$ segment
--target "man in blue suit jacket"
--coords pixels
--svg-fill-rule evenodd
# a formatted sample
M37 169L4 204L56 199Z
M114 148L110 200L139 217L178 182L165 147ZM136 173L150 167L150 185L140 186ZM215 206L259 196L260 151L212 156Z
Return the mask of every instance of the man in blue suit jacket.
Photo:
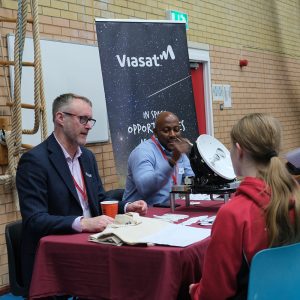
M93 153L84 147L88 133L96 121L92 117L92 104L90 100L84 97L72 94L63 94L54 100L52 109L54 125L54 132L43 142L31 150L22 155L17 169L16 182L18 192L23 223L22 250L22 273L25 286L29 287L32 273L34 258L37 246L41 237L53 234L70 234L78 232L101 232L114 219L101 214L100 201L108 200L99 177L97 164ZM119 207L119 212L134 211L145 214L148 206L144 201L140 200L127 204L120 202Z

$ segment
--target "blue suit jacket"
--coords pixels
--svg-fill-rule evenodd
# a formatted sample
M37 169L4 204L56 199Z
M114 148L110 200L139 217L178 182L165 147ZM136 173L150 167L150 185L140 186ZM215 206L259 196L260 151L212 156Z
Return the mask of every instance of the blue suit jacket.
M36 248L40 238L47 235L56 234L70 234L75 232L72 228L72 224L75 218L82 215L82 210L74 183L66 160L61 148L52 134L43 142L31 150L23 154L19 162L16 178L16 182L19 198L21 213L23 221L22 250L22 271L25 285L29 285L31 277ZM100 202L108 199L105 193L98 173L98 169L95 157L91 151L81 146L82 154L79 159L87 191L90 210L93 217L101 214ZM121 212L123 207L118 207ZM125 206L120 201L120 205Z

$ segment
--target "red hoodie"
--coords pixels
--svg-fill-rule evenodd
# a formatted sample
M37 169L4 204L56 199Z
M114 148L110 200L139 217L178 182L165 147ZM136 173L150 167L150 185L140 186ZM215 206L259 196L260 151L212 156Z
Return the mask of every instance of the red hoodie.
M236 295L238 288L238 282L237 277L242 265L243 255L249 265L254 255L259 251L268 247L268 239L266 229L264 213L262 208L267 206L270 200L270 193L265 190L265 184L262 180L251 177L246 177L241 183L234 196L228 203L222 206L218 213L212 229L211 238L207 251L205 255L201 281L192 290L192 299L211 300L227 299Z

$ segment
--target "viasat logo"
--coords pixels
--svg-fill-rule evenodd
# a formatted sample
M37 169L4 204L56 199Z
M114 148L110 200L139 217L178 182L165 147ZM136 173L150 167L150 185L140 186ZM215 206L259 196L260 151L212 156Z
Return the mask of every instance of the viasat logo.
M175 60L175 55L171 45L168 45L166 51L162 51L162 53L158 55L154 54L153 56L142 56L138 57L134 56L130 57L125 54L121 55L116 55L116 57L121 68L128 67L157 67L162 66L161 62L164 60L168 60L169 58L173 60Z

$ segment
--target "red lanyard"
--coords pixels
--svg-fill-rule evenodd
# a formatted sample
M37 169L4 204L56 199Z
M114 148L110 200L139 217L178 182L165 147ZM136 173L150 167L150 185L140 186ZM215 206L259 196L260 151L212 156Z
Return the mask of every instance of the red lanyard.
M162 154L165 160L168 161L168 158L161 146L157 141L153 135L151 138L152 140L155 144ZM177 165L176 163L174 173L176 174L172 174L172 177L174 185L177 185Z
M87 194L84 180L83 175L81 170L82 184L83 187L81 188L75 179L73 175L72 176L74 183L77 189L82 196L84 201L87 201Z

